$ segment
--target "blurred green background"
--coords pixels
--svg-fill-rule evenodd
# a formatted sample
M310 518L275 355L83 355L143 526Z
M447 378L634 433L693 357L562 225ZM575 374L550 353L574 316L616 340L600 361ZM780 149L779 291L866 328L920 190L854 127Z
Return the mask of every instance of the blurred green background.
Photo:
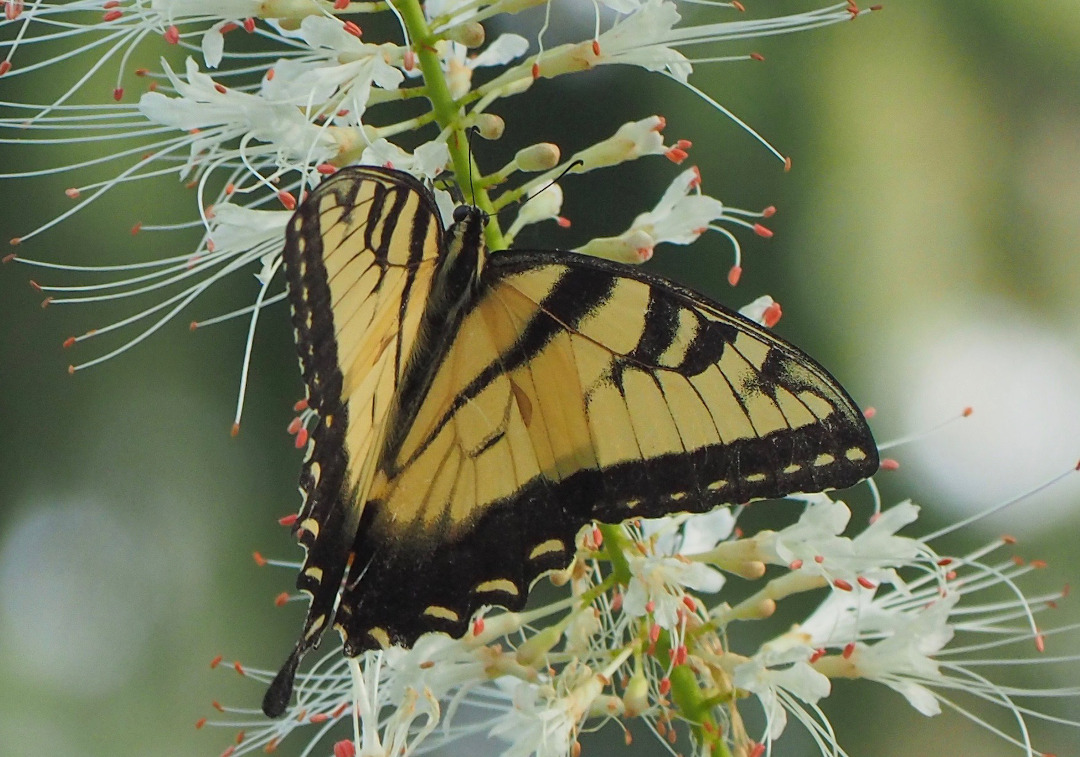
M889 453L902 467L877 477L887 504L909 496L925 507L919 534L990 507L1072 466L1080 453L1080 14L1075 0L951 2L892 0L882 13L812 32L730 45L727 54L761 51L766 63L702 64L692 79L794 160L790 174L741 129L671 82L625 70L602 70L565 81L540 82L527 94L495 110L507 118L507 145L479 145L476 158L488 168L528 141L555 140L567 154L608 134L624 121L659 113L668 118L668 139L689 138L708 193L745 209L777 205L771 241L742 234L745 274L736 290L724 284L731 249L714 233L690 248L660 247L652 267L737 307L766 292L785 307L778 331L826 364L860 402L879 409L873 425L880 442L929 429L973 405L974 416ZM259 325L242 433L229 437L246 323L239 320L192 334L186 324L251 302L255 279L237 275L124 357L69 377L66 364L101 354L93 341L62 352L62 339L134 312L130 303L45 309L26 279L72 284L89 282L7 264L0 273L0 610L0 753L7 755L216 755L231 742L232 732L193 729L215 699L255 707L262 688L207 665L217 653L262 668L278 665L298 632L302 607L274 608L273 597L292 585L292 573L254 566L252 550L293 559L300 553L274 519L296 510L299 458L285 429L301 391L284 305L268 311ZM195 242L189 233L128 235L133 224L186 220L195 204L191 194L169 179L121 190L18 249L24 256L86 264L185 254ZM923 719L892 693L867 684L839 685L826 706L849 754L886 756L939 752L1004 756L1019 752L955 714ZM1076 578L1074 530L1080 525L1080 489L1072 478L934 546L961 553L1006 530L1019 536L1018 554L1051 562L1028 590L1050 591ZM614 234L657 200L677 169L660 160L563 182L571 230L538 227L519 239L527 247L573 246L593 234ZM71 205L62 190L87 178L63 175L4 183L3 236L18 236ZM73 162L96 152L92 145L38 150L4 143L0 166L14 172ZM0 80L0 100L45 101L72 80L57 74ZM1080 685L1077 668L1058 664L1005 676L1013 683L1047 687ZM1075 729L1033 723L1035 747L1067 755L1078 741ZM794 724L776 748L783 755L817 754ZM1066 718L1080 718L1080 699L1036 705ZM116 70L108 67L86 95L105 102ZM1074 635L1050 638L1048 655L1080 651ZM759 3L751 15L813 7L813 3ZM152 40L131 65L153 65L165 44ZM1066 603L1053 622L1077 620L1076 608Z

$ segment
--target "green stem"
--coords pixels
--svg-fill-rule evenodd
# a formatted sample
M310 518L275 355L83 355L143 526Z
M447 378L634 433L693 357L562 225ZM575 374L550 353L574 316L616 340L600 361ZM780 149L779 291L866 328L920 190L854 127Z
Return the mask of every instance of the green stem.
M485 239L490 250L506 249L506 245L490 199L482 184L473 185L468 179L473 173L474 167L462 116L461 106L451 95L435 45L443 39L432 32L428 25L419 0L393 0L393 5L398 11L411 39L425 84L426 95L431 104L436 121L443 130L450 132L447 142L456 179L468 201L489 214L489 221L485 228Z

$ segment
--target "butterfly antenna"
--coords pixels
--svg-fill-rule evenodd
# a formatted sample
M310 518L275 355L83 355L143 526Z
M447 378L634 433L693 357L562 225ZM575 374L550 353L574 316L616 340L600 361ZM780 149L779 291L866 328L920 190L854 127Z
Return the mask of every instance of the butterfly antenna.
M530 195L523 197L519 202L520 206L535 198L560 180L573 169L585 164L583 160L579 159L572 162L563 169L558 175L536 192Z
M473 138L475 134L479 132L479 128L475 124L467 129L468 137L467 136L469 174L468 178L470 191L469 196L470 204L474 207L476 206L475 197L475 190L473 180Z

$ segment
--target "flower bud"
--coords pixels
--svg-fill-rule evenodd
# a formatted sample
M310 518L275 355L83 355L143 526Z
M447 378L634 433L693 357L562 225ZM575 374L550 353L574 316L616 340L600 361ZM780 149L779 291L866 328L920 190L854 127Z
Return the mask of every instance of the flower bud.
M519 170L527 172L536 172L550 169L558 164L561 154L559 149L554 143L538 143L522 149L515 154L515 162Z
M474 124L477 128L479 135L486 140L497 140L502 137L505 130L505 120L495 114L480 113L474 120Z
M484 27L479 22L469 22L452 27L447 32L447 37L452 40L461 44L470 49L480 47L485 41L486 35Z

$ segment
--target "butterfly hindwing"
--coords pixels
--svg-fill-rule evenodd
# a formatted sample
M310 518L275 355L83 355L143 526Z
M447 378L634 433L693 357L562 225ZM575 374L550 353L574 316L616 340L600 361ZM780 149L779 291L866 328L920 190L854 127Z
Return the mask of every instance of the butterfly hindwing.
M408 423L384 453L356 543L355 579L344 592L337 622L345 634L347 654L386 643L412 644L421 633L436 630L460 636L475 610L490 603L520 609L536 576L569 564L577 532L587 523L710 509L716 505L849 486L876 471L877 450L860 413L843 389L813 360L759 326L691 292L637 270L569 253L508 251L490 256L477 293L446 342L437 367L409 414L394 419Z

